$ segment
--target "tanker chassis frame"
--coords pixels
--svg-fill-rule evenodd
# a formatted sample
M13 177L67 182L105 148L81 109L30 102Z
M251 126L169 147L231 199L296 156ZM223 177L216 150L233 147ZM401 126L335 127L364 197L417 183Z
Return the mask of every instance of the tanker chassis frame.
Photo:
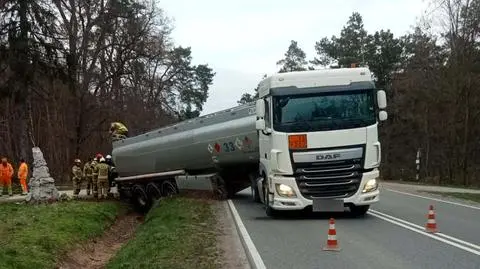
M121 199L130 201L138 211L144 213L148 211L156 201L164 197L170 197L179 193L180 191L185 192L193 192L216 199L223 200L231 197L238 192L255 184L257 172L253 171L251 166L250 169L223 169L224 172L202 173L196 173L190 174L183 170L179 170L157 173L145 174L136 176L118 177L115 180L116 186ZM224 178L229 179L226 183Z

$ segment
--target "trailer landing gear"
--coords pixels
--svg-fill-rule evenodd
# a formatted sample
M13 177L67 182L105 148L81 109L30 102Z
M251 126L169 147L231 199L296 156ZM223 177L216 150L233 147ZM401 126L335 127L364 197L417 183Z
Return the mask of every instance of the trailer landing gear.
M257 183L261 178L258 179L254 176L250 176L251 184L251 193L253 202L260 203L261 201L260 194L258 188Z

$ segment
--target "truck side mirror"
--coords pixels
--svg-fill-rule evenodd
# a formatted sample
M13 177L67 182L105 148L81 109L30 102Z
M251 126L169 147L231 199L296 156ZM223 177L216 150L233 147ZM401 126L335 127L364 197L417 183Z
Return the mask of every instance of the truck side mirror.
M386 94L384 90L378 90L377 93L377 101L379 109L385 109L387 106Z
M379 119L380 121L384 121L387 120L388 116L388 113L386 111L382 110L383 111L379 111Z
M258 119L256 122L256 130L265 130L266 126L265 120L263 119Z
M264 118L265 114L265 103L263 99L260 99L256 101L256 111L257 117L262 118L260 119Z

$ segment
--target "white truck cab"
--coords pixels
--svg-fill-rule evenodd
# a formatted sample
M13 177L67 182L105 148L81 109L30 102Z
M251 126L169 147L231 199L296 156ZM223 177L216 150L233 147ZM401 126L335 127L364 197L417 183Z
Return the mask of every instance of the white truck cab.
M381 145L378 139L378 123L387 119L385 91L375 89L371 73L368 68L343 68L283 73L279 73L263 79L259 85L259 98L256 103L256 126L259 136L259 148L260 154L259 177L256 183L258 199L265 204L266 214L270 216L278 210L301 210L311 206L313 211L333 212L344 211L344 207L349 207L352 213L363 216L368 210L370 205L379 201L378 181L381 158Z

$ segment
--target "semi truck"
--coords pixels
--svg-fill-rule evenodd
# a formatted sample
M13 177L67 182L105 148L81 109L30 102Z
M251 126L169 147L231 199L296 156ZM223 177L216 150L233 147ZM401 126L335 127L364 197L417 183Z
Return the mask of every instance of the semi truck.
M379 169L381 161L381 144L378 138L378 123L387 119L385 91L376 88L370 70L364 67L358 67L278 73L265 78L258 84L258 97L256 101L167 126L136 136L113 142L112 154L118 176L115 180L120 195L132 200L139 208L148 209L156 199L179 193L179 178L196 180L200 177L209 178L213 190L223 199L250 187L253 202L263 203L266 216L273 216L281 210L306 210L329 212L337 212L349 209L352 214L363 215L368 211L370 205L379 201Z

